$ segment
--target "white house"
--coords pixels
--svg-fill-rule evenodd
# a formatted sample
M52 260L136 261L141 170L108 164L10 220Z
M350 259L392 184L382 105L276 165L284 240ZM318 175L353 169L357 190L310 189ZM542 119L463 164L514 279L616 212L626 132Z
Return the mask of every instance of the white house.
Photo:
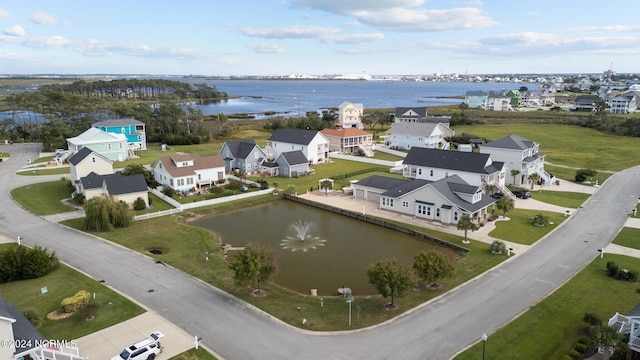
M362 120L364 107L362 103L353 103L346 101L339 105L338 110L338 128L352 128L363 129L364 127Z
M484 110L499 111L513 110L511 103L511 98L503 94L497 93L492 92L487 96Z
M385 140L385 146L396 149L410 149L414 147L441 149L449 149L449 143L445 138L456 135L454 131L444 124L440 123L414 122L394 122L388 131Z
M83 133L75 137L67 139L68 150L73 154L78 153L81 149L86 147L112 161L123 161L129 158L129 152L126 134L109 133L93 127Z
M491 154L491 158L504 163L506 167L507 177L506 183L516 186L525 186L528 182L528 176L536 172L547 186L555 182L555 177L544 170L544 159L545 155L539 152L539 145L537 142L512 134L494 141L481 145L481 153ZM514 170L517 172L516 176L511 175Z
M310 130L287 128L275 130L271 137L268 140L266 151L269 159L276 159L281 153L299 150L304 154L310 164L322 163L327 161L329 149L329 142L327 138L318 131L314 130Z
M87 147L85 147L69 158L70 172L70 178L78 193L82 192L80 180L92 172L99 175L107 175L113 173L113 161L103 156Z
M186 192L216 183L225 181L225 162L219 155L205 156L201 156L197 154L184 154L162 157L156 160L152 165L152 169L155 180L161 185L171 188L176 191Z
M368 156L373 156L372 148L373 146L373 135L363 130L355 128L346 128L332 129L326 128L320 131L329 142L329 151L334 152L338 152L348 154L357 154L359 149L363 151Z
M463 180L470 185L474 186L478 186L486 190L486 185L493 185L495 190L499 191L508 196L514 197L512 193L505 187L506 168L504 162L497 161L493 161L490 154L433 149L413 147L409 152L403 161L403 176L413 179L420 179L432 181L440 180L455 175L459 176Z

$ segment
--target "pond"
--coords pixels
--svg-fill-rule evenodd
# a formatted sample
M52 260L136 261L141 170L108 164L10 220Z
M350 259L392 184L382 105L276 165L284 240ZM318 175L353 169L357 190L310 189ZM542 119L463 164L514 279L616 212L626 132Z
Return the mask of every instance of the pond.
M218 234L224 242L236 247L245 246L250 243L262 244L275 252L279 270L273 281L279 285L304 294L309 294L310 289L317 289L318 295L334 295L338 293L338 288L348 287L355 296L377 294L376 290L369 284L366 272L370 264L384 258L394 258L400 263L412 269L413 258L422 251L435 250L451 255L451 251L408 235L357 220L290 201L282 200L258 206L198 219L189 224L205 228Z

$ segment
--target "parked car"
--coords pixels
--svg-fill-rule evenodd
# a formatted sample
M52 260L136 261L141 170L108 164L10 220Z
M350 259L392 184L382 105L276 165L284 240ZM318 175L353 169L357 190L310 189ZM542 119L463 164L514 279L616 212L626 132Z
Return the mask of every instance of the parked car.
M525 190L516 190L512 193L517 197L522 199L526 199L531 197L531 193L529 191Z
M156 331L147 338L132 345L123 350L119 355L112 358L111 360L153 360L158 354L162 352L162 347L159 341L159 339L165 336L160 331Z
M504 195L503 193L495 193L490 196L493 197L495 199L499 199L505 196Z

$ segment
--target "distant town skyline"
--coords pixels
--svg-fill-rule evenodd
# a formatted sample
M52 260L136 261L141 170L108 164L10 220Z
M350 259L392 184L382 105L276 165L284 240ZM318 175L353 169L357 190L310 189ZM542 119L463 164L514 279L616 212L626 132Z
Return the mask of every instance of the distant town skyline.
M195 0L172 2L114 0L105 2L31 0L33 1L0 3L0 74L123 74L232 76L237 75L304 75L341 74L345 75L462 74L602 73L610 69L619 73L639 73L637 58L640 54L640 30L636 12L622 4L612 13L600 2L590 0L578 1L524 0L519 2L458 0L251 0L225 2Z

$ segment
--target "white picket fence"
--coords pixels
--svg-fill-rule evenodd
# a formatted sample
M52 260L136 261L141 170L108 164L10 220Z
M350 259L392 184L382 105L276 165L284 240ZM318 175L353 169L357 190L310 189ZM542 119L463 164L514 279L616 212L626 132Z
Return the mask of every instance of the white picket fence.
M384 166L393 167L401 166L403 161L401 160L397 161L393 161L377 159L370 158L337 153L338 152L334 152L329 154L330 158L342 159L347 160Z

